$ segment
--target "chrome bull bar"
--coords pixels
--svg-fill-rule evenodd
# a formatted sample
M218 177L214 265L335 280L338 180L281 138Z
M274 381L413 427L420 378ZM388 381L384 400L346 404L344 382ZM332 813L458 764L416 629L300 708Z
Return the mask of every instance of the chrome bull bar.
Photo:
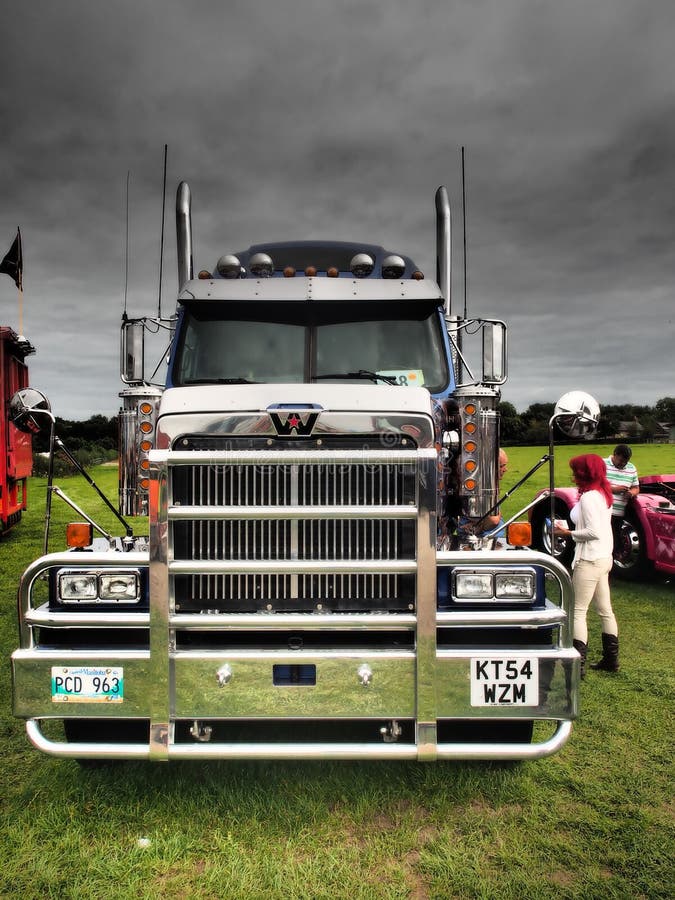
M166 759L171 760L228 760L265 759L286 760L366 760L415 761L420 759L419 745L413 744L363 744L229 743L196 743L192 744L169 744L166 749ZM436 744L435 759L487 760L540 759L557 752L566 742L573 727L571 721L559 721L553 735L547 740L536 744L450 743ZM42 733L39 719L29 719L26 723L27 736L34 747L42 752L62 758L105 759L109 760L122 759L150 760L154 757L149 744L112 744L86 743L70 744L52 741Z
M232 565L228 562L173 560L169 533L173 512L176 519L192 513L179 506L172 511L169 492L170 464L194 463L195 454L154 454L151 487L155 494L151 520L150 613L105 613L53 612L30 608L30 584L48 565L73 563L73 554L59 554L36 561L23 581L20 596L23 651L17 651L15 665L38 668L59 655L33 646L33 627L147 627L151 643L137 663L143 696L142 706L129 707L122 719L142 718L151 723L149 743L82 742L70 744L51 740L42 732L41 721L57 717L46 704L32 706L32 697L23 698L19 714L27 719L27 735L35 747L54 756L99 759L378 759L421 760L446 759L533 759L554 754L568 739L576 709L579 660L570 643L572 606L570 581L563 567L546 555L522 551L437 553L435 547L435 451L404 452L418 468L417 503L402 512L416 521L416 560L390 560L392 567L411 568L418 578L415 613L256 613L177 614L172 587L173 574L184 569ZM414 636L415 650L408 653L407 718L415 720L415 741L353 743L211 742L180 743L173 740L175 722L192 718L176 685L177 668L190 662L190 655L175 645L179 632L271 631L296 628L329 631L407 631ZM437 720L471 716L466 707L452 712L450 693L439 709L439 684L447 671L456 685L462 677L458 667L474 651L448 652L437 646L437 629L474 628L556 628L559 634L558 646L539 652L541 658L564 670L568 686L567 707L555 706L531 710L530 718L556 722L555 734L537 743L447 742L438 739ZM561 605L532 610L436 611L436 566L536 562L560 584ZM87 554L88 565L118 565L123 562L149 563L145 554L93 554ZM402 460L403 454L377 451L360 458L367 464ZM293 560L282 563L289 569L315 569L337 563ZM247 454L207 453L206 465L235 455L238 466L251 459ZM382 567L382 561L340 561L340 566L357 570ZM283 455L301 462L320 460L321 451ZM243 566L257 569L279 565L279 561L244 561ZM216 666L230 653L223 651L201 653ZM529 717L524 713L511 717L508 710L494 713L501 723ZM216 711L197 718L217 722L228 717ZM345 695L341 715L345 718L353 694ZM191 690L198 691L200 672L195 669ZM376 714L378 719L397 718L388 712ZM328 705L317 717L332 717ZM109 660L115 652L98 651ZM341 655L353 658L358 655L348 650ZM177 692L184 709L177 710ZM358 455L350 451L343 456L353 459ZM80 650L74 655L83 658L88 654ZM483 712L484 720L492 719L490 712ZM333 461L336 453L324 454ZM277 460L279 454L264 454ZM240 713L229 718L247 718Z

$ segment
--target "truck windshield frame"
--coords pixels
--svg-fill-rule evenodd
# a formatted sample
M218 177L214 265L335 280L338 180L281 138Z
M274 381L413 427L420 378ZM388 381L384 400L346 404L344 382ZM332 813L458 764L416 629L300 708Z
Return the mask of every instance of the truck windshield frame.
M198 302L185 304L172 372L172 385L258 383L310 383L315 381L344 383L368 380L376 383L424 386L433 394L447 389L450 377L441 316L436 302L382 301L367 302L297 301ZM383 378L368 378L369 373L382 373Z

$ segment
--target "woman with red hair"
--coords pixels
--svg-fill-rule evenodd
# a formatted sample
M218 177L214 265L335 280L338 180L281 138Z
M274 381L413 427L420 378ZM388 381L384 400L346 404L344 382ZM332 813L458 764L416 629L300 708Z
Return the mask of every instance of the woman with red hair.
M603 650L603 658L591 668L618 671L618 626L611 606L609 575L612 567L613 535L611 523L612 491L606 476L606 467L603 459L595 454L585 454L571 459L569 464L579 492L579 499L570 514L575 529L554 526L554 534L571 536L575 543L575 552L573 562L573 583L575 595L574 614L574 645L581 657L581 678L585 676L588 633L586 620L588 608L592 602L601 619Z

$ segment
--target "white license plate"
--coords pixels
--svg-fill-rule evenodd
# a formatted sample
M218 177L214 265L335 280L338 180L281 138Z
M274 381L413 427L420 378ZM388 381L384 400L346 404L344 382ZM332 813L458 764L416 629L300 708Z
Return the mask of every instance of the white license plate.
M471 670L471 705L475 707L535 707L539 705L539 687L538 658L510 656L508 657L488 657L472 658L470 662Z
M123 667L116 668L84 666L80 667L51 667L52 702L104 702L122 703L124 690Z

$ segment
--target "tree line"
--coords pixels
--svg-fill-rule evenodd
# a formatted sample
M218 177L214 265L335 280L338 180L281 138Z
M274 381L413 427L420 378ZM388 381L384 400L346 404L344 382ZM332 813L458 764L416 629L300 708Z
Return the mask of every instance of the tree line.
M99 464L116 459L118 454L118 424L117 417L108 417L101 415L95 415L86 420L76 421L56 417L55 433L63 442L68 451L85 467ZM33 439L34 462L33 473L39 477L47 473L47 461L44 455L49 449L49 429L43 429ZM58 452L55 459L55 474L59 475L69 473L74 468Z
M601 414L595 439L611 441L621 435L630 442L650 442L664 438L662 424L675 424L675 397L664 397L656 402L654 406L626 404L605 405L601 406ZM555 408L554 402L533 403L522 413L518 413L510 402L500 402L498 409L501 415L501 440L503 444L544 445L548 444L548 425Z

